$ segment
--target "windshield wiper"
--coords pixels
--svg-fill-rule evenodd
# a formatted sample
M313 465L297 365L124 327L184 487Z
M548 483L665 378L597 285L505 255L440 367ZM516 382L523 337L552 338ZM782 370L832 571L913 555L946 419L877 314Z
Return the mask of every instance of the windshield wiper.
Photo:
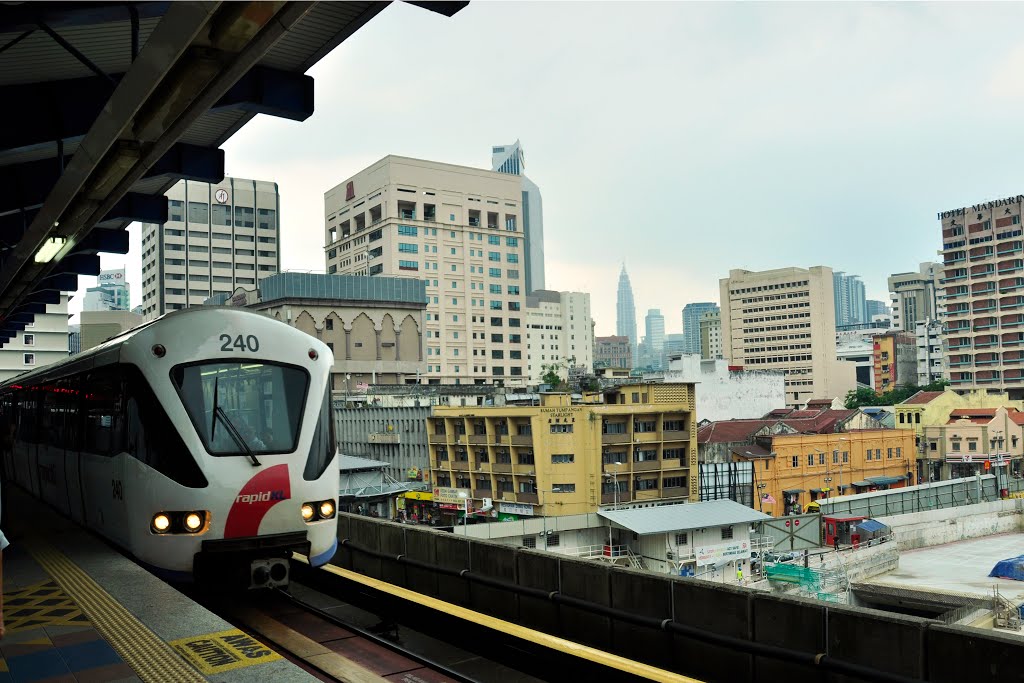
M254 453L225 412L218 404L218 385L219 377L215 377L213 404L213 420L211 426L211 444L213 441L215 431L216 419L219 417L223 422L233 440L241 447L252 462L253 466L261 466L260 462L256 457Z
M230 420L224 410L218 406L214 410L216 416L220 418L228 429L229 433L239 446L244 450L246 455L250 458L254 466L261 466L261 464L252 450L246 442L235 426Z

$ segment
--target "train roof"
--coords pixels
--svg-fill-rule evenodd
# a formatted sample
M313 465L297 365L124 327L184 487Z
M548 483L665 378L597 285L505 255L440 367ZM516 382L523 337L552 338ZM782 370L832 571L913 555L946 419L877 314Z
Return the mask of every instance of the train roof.
M199 305L166 313L152 320L144 322L109 338L95 347L35 370L22 373L0 383L0 390L11 384L21 384L28 380L47 377L52 374L61 374L60 370L70 366L82 365L84 369L105 365L117 360L119 347L141 331L157 325L163 325L170 321L186 317L209 314L215 312L241 313L258 317L263 320L277 322L291 329L295 329L285 323L258 312L239 307L209 306Z

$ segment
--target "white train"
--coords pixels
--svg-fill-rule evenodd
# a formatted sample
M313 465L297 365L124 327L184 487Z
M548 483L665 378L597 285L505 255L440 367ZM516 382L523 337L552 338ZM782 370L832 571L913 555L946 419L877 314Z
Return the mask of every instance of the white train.
M83 353L0 384L0 429L13 430L13 446L3 457L6 476L62 512L127 550L138 560L170 578L264 588L288 582L288 551L302 552L316 567L330 560L336 549L336 505L339 481L330 392L331 352L325 344L283 323L250 311L218 307L177 311L133 329Z

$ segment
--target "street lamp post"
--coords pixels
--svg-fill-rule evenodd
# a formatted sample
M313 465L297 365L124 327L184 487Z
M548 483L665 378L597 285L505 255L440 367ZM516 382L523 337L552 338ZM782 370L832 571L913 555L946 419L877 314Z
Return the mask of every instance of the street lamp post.
M541 506L543 511L542 516L542 527L543 531L542 533L544 541L544 550L547 551L548 547L548 542L546 526L546 506L542 500L540 500ZM539 490L539 493L560 493L561 489L557 487L550 490Z
M616 470L610 473L606 472L603 474L603 478L607 479L611 478L613 482L613 510L617 510L619 490L617 479L617 469L622 463L617 461L613 463L616 467ZM613 557L612 546L612 527L609 521L608 532L608 549L609 557Z

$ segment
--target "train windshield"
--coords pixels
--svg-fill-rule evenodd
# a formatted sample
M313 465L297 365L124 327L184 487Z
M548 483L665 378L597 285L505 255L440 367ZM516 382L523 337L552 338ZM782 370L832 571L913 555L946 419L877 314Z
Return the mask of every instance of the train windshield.
M171 374L180 396L207 450L213 455L240 455L284 453L295 451L309 381L308 374L300 368L270 363L222 362L218 361L175 367Z

